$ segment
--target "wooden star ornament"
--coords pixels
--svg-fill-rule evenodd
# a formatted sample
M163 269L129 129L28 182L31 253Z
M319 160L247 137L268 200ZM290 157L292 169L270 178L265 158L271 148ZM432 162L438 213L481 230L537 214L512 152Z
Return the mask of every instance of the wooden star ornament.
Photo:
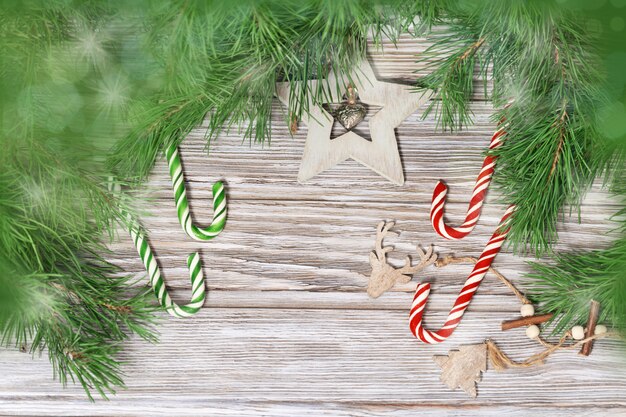
M323 82L328 91L330 104L342 102L342 94L350 88L356 88L359 98L364 104L383 107L368 121L371 141L350 130L336 138L330 139L334 121L333 116L321 106L309 101L309 115L303 122L309 127L298 177L301 183L345 160L351 158L366 166L395 184L401 186L404 182L404 175L395 135L395 130L404 120L429 99L430 94L410 92L410 87L405 85L378 81L367 59L357 68L350 77L338 76L332 73L324 80L309 80L309 91L315 91L318 87L318 83ZM283 104L288 105L292 86L288 83L278 83L277 88L277 96Z

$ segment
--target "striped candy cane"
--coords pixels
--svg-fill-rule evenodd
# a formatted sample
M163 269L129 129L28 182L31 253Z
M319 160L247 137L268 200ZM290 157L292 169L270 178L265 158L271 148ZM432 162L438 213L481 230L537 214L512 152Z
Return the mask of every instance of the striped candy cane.
M213 218L211 223L207 228L202 228L194 225L191 216L184 183L184 178L181 161L177 146L172 145L166 149L166 157L168 162L177 210L178 219L183 229L187 235L196 240L205 241L215 238L223 229L226 222L227 206L223 183L217 181L213 186L212 190L213 196Z
M454 227L446 225L443 218L445 201L448 190L447 186L440 180L434 189L430 213L431 224L436 232L442 237L455 240L460 239L468 235L473 229L478 221L486 193L488 187L494 172L495 162L496 158L490 155L485 157L482 168L477 178L466 216L465 220L462 225L458 227ZM489 148L491 150L497 148L502 144L501 139L505 132L502 127L496 131L492 137Z
M175 317L187 317L193 315L199 311L205 300L205 291L204 278L199 254L195 252L188 256L187 263L190 275L192 287L192 298L190 303L185 305L180 306L172 301L166 288L153 252L137 221L129 213L122 209L121 211L127 220L126 226L141 259L149 276L149 281L154 292L161 306L170 314ZM119 183L111 176L108 183L109 190L119 195L121 191Z
M450 336L458 325L473 296L505 240L509 230L505 223L514 211L514 206L510 206L506 211L497 230L492 236L479 258L472 271L460 292L442 328L435 332L423 328L422 323L423 312L430 292L430 283L425 283L419 284L416 290L410 313L410 327L411 331L415 337L426 343L433 344L440 343Z
M204 279L199 254L195 252L188 256L187 263L190 275L192 287L192 295L190 303L181 306L175 303L171 298L166 288L157 263L150 246L147 240L141 231L137 223L132 221L129 216L129 221L132 225L129 229L130 235L135 245L141 259L149 275L149 281L158 300L162 307L170 314L175 317L188 317L197 313L205 302L205 290Z

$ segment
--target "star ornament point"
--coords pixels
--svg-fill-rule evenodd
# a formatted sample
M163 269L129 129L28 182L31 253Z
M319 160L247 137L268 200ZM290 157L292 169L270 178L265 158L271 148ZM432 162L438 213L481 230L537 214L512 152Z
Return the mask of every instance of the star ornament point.
M330 86L339 85L346 91L351 79L358 93L359 101L382 108L368 120L371 141L364 138L353 131L349 131L331 140L331 135L334 119L322 106L309 102L309 113L303 122L309 127L298 177L300 184L320 173L347 159L353 159L397 185L404 185L404 175L394 130L429 98L431 94L411 92L407 85L378 81L366 58L350 77L339 77L331 73L326 80L308 80L310 90L314 90L321 81ZM289 83L278 83L277 88L278 98L284 105L288 105L291 87ZM342 89L329 88L329 102L338 103L342 101Z

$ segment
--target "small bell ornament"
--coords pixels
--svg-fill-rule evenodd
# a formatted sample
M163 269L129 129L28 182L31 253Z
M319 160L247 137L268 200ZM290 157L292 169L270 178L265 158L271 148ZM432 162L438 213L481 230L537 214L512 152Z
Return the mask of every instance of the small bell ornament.
M358 125L365 118L367 111L366 107L357 101L356 89L350 84L347 89L347 101L338 107L334 115L336 120L338 121L349 131Z

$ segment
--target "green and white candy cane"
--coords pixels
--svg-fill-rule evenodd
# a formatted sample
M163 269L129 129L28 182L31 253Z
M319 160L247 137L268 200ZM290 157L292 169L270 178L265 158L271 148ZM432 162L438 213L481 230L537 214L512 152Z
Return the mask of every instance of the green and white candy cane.
M166 288L157 263L146 236L142 232L138 222L127 212L122 210L123 215L127 218L127 228L130 235L149 276L149 281L154 292L161 306L170 314L175 317L187 317L193 315L199 311L205 300L206 293L201 263L199 255L196 251L188 256L187 262L191 279L192 289L192 298L190 303L181 306L173 302ZM108 184L110 190L117 194L121 193L121 188L118 182L111 176Z
M227 206L223 183L217 181L213 186L212 190L213 194L213 218L211 223L207 228L202 228L194 225L191 216L184 183L184 178L181 161L177 146L169 146L166 151L166 157L168 162L173 188L178 218L183 229L187 235L196 240L205 241L215 238L223 229L226 222Z
M154 255L147 240L141 231L137 223L133 223L129 230L132 239L149 276L149 281L158 300L162 307L171 315L177 317L188 317L193 315L198 312L204 303L206 294L201 262L199 255L196 251L187 257L187 263L190 275L192 287L192 295L191 302L185 305L177 305L171 298L166 288Z

